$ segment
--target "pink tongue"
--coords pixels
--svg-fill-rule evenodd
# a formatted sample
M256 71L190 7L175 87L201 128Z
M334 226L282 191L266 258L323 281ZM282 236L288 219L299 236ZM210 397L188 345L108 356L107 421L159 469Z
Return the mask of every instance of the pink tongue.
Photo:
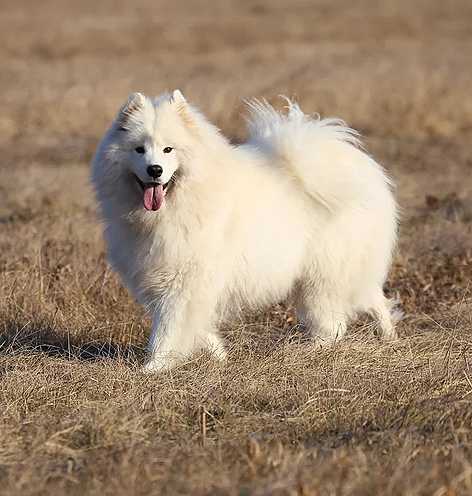
M146 185L144 189L144 194L143 203L146 210L151 210L155 211L159 210L162 205L164 198L164 193L163 186L159 184L160 185L149 185L151 186Z

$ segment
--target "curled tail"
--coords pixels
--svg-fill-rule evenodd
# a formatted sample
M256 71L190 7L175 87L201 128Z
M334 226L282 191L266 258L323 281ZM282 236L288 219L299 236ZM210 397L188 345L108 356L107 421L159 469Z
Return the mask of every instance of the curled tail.
M366 206L366 202L378 200L378 187L380 182L383 190L389 189L390 181L380 166L363 151L358 132L348 127L343 120L332 118L322 119L317 115L311 117L303 113L298 105L287 99L286 113L278 112L265 101L253 100L246 102L250 111L248 122L249 137L248 144L258 149L273 166L281 168L298 182L305 192L330 211L334 212L346 206Z

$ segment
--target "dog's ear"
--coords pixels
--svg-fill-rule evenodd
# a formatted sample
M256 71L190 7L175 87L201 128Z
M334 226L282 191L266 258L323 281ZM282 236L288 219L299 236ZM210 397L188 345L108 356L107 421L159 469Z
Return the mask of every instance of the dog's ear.
M178 89L177 89L173 91L172 95L172 99L173 103L180 105L186 104L186 100L184 96L180 90Z
M144 108L146 98L142 93L136 92L129 95L127 102L122 106L119 112L117 119L117 124L119 129L123 131L129 130L129 123L130 119L135 113Z
M192 111L185 98L181 91L177 89L172 92L171 102L175 107L178 114L184 123L188 128L195 128L195 123L194 119L192 115Z

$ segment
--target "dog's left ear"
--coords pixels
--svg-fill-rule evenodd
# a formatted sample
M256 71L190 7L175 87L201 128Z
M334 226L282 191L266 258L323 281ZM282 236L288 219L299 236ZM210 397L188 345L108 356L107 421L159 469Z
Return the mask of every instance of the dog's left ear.
M172 101L177 104L180 105L186 104L187 103L185 98L182 93L179 89L177 89L173 91L172 96Z
M175 106L176 111L184 123L188 128L195 128L195 123L194 119L192 115L192 111L181 91L179 89L175 89L172 94L171 101Z

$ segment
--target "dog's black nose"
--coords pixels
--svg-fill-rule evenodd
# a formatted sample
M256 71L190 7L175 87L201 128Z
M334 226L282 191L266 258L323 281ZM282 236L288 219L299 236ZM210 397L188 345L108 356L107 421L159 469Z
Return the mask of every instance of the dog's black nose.
M151 165L147 167L147 173L154 179L155 179L159 178L162 174L163 170L161 166L159 165Z

